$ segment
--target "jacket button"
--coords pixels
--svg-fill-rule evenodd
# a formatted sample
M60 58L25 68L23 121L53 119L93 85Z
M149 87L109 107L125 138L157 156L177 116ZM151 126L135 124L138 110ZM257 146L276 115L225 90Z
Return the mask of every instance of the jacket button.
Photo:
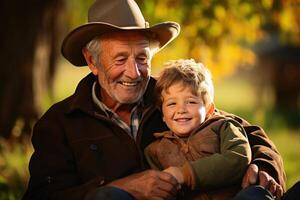
M47 176L46 179L48 184L50 184L52 181L52 177L51 176Z
M101 180L100 183L100 185L103 185L105 182L105 180Z
M90 146L90 150L94 151L98 150L98 146L95 144L91 144Z

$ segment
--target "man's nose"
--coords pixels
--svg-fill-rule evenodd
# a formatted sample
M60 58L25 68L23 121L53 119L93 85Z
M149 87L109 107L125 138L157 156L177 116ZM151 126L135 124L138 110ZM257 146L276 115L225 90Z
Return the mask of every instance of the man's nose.
M132 79L136 79L136 78L140 77L141 74L140 73L138 63L134 60L133 60L129 62L126 68L125 75Z

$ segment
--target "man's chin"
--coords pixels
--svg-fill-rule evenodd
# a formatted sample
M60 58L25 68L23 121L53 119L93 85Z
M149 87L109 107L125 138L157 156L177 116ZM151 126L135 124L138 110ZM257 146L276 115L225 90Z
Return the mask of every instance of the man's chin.
M139 98L134 99L130 98L132 99L125 99L121 101L120 102L120 103L125 104L133 104L138 102L139 100Z
M139 101L141 97L141 95L139 96L135 96L137 97L132 96L124 97L116 97L117 101L122 104L133 104Z
M125 104L132 104L137 102L142 98L143 94L141 91L136 92L136 91L134 92L120 92L116 94L118 95L115 95L115 99L120 103Z

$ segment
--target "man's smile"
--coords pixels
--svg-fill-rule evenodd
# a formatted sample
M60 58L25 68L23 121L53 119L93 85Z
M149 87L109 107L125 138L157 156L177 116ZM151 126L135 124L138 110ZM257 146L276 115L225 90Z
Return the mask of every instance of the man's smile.
M125 81L120 81L116 82L124 86L130 87L134 87L138 85L138 83L139 85L141 81L129 81L131 82Z

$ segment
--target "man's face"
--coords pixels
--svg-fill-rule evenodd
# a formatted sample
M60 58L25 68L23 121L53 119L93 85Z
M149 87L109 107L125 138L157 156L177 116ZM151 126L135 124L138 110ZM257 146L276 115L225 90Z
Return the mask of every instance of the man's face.
M138 101L143 95L146 89L150 76L150 71L151 67L150 64L152 55L150 49L150 44L148 39L143 34L136 32L119 32L117 33L112 33L106 34L100 37L100 53L99 62L100 66L97 66L97 71L99 83L106 93L111 102L110 103L130 104Z
M192 88L185 86L181 82L171 85L167 90L163 90L161 94L162 96L162 105L163 119L167 125L177 136L181 137L185 137L190 135L192 131L204 121L206 116L206 109L203 102L201 96L195 96L192 92Z

